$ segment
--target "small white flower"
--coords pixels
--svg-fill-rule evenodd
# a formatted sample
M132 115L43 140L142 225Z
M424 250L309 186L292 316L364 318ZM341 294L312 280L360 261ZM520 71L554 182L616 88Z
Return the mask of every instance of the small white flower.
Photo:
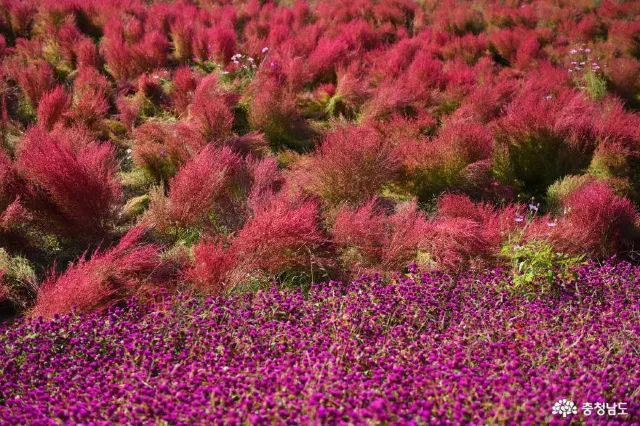
M221 71L221 74L226 75L230 73L227 71Z
M576 49L571 49L570 54L574 54L578 52L577 51Z
M254 62L254 59L251 57L250 58L249 56L248 61L252 63Z
M130 148L126 150L127 155L128 154L131 154L132 150L132 148L131 150Z
M158 75L154 75L153 78L155 79L159 79L159 76Z
M591 50L588 48L584 50L585 52L589 53Z
M264 47L262 50L262 53L264 53L268 52L269 48L268 47Z

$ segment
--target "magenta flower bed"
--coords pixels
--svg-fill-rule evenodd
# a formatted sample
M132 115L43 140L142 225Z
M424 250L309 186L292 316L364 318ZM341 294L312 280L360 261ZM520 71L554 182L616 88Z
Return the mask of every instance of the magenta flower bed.
M502 288L508 279L498 270L478 276L417 275L386 283L376 277L364 277L349 284L332 283L313 286L307 294L280 289L202 301L174 298L159 304L140 306L133 301L102 314L57 317L51 321L23 320L0 329L0 422L7 424L306 424L315 423L334 424L535 424L579 421L625 425L639 419L640 347L640 267L624 263L583 266L576 282L558 283L556 294L532 300L515 295ZM584 416L582 403L626 403L626 415ZM552 414L553 404L564 397L576 403L578 414L565 417Z

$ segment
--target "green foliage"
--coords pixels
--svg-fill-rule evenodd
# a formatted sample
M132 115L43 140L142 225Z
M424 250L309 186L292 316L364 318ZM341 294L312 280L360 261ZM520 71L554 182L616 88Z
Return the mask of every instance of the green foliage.
M618 178L627 177L632 174L631 165L627 157L627 153L622 150L609 150L603 149L595 152L588 169L588 173L595 177L604 179L609 178Z
M567 279L576 278L572 269L583 261L584 256L570 256L564 253L556 252L551 244L544 241L534 240L521 245L508 243L503 246L501 254L510 261L512 270L513 284L512 290L533 297L554 291L556 279Z
M584 79L585 83L582 88L587 92L592 99L598 100L604 97L607 93L607 88L606 81L600 74L590 71L585 74Z
M499 144L495 150L493 171L494 175L501 183L514 186L521 191L528 191L526 195L532 196L544 194L548 187L558 179L566 175L586 168L589 160L587 156L572 152L568 149L562 138L550 132L543 131L539 132L532 132L521 139Z
M147 169L140 167L136 167L129 171L120 173L120 179L125 189L133 193L143 193L149 190L155 182L155 178Z
M587 183L591 180L591 177L587 175L570 175L558 180L548 188L546 202L547 200L547 209L556 213L562 213L561 209L562 209L563 200L573 192Z
M0 271L3 271L2 281L9 293L10 300L22 309L27 308L34 300L36 293L36 288L37 278L33 267L28 260L20 256L11 256L2 248L0 248Z

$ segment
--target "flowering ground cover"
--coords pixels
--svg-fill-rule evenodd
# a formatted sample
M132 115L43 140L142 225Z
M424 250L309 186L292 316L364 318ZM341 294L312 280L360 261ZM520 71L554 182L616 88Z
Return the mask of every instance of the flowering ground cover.
M23 321L0 330L0 416L6 424L378 424L570 424L633 424L640 421L640 268L626 263L582 266L577 272L578 282L557 281L551 295L532 300L507 290L510 278L503 271L493 270L481 275L411 274L388 282L377 276L365 276L348 284L334 282L312 286L305 292L274 288L254 293L199 301L195 299L161 300L153 305L130 301L106 313ZM583 415L583 403L600 404L626 403L625 415ZM565 398L577 404L580 414L564 417L552 414L553 403Z
M64 314L74 306L85 312L102 309L128 296L144 297L155 290L217 295L276 281L296 285L332 279L348 281L362 273L377 272L390 276L416 261L422 268L455 273L501 266L510 269L519 285L528 292L545 291L529 284L541 278L544 283L586 259L633 258L640 236L637 205L640 200L640 4L636 2L393 0L301 1L215 0L163 2L132 0L0 0L0 311L3 316Z

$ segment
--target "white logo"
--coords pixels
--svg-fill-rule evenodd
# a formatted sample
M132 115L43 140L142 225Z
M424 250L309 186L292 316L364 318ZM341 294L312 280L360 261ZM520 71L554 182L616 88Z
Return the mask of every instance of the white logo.
M552 412L555 415L560 414L564 417L573 414L577 414L577 408L573 402L566 399L561 399L554 404Z

